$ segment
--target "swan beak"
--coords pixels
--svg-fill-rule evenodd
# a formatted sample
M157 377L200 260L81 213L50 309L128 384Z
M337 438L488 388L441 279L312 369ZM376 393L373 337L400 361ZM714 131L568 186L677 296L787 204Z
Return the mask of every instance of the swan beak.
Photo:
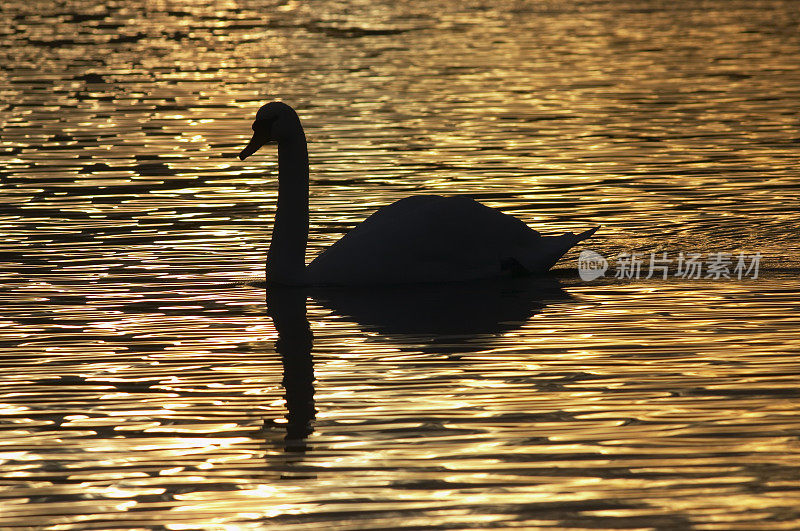
M254 133L251 139L245 148L240 152L239 156L240 160L244 160L248 157L254 153L265 144L269 141L268 137L262 134Z

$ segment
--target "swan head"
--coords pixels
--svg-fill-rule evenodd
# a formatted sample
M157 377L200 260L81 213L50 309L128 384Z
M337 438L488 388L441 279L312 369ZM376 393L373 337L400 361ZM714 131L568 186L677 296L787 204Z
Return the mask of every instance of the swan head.
M241 161L254 153L265 144L274 141L279 143L303 137L303 131L299 118L293 108L282 102L275 101L264 105L260 108L252 125L253 135L247 146L238 154Z

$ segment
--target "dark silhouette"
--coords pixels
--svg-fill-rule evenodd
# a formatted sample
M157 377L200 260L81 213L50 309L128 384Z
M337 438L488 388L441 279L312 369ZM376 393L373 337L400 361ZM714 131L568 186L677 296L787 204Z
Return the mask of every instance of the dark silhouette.
M286 451L306 451L305 439L313 430L312 423L315 417L313 359L311 353L313 342L313 336L306 315L306 293L303 289L274 286L270 286L266 292L267 313L272 319L279 336L275 346L276 351L280 354L283 366L283 381L287 411Z
M519 219L477 202L466 196L445 197L433 195L410 196L379 209L306 265L305 258L309 229L309 162L306 138L298 115L289 105L273 101L261 107L252 126L253 137L239 155L243 161L268 142L277 142L279 167L277 207L267 261L266 277L271 282L287 285L347 285L352 286L450 282L545 273L572 247L594 234L597 227L576 235L570 232L557 236L543 236Z

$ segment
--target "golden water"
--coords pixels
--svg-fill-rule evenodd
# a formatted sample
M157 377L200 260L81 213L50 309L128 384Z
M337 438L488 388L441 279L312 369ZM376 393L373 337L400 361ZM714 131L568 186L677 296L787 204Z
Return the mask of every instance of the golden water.
M622 529L797 529L800 525L800 470L798 234L799 144L796 107L800 92L800 14L794 1L334 2L152 1L43 3L12 0L0 7L0 183L0 411L0 529L391 529L396 527ZM369 292L264 292L263 271L276 197L276 154L269 148L241 164L234 156L247 140L257 106L275 98L294 104L306 126L312 165L310 258L381 205L414 193L467 194L519 217L544 233L603 226L583 247L610 257L622 252L762 253L758 279L578 280L575 251L563 259L553 279Z

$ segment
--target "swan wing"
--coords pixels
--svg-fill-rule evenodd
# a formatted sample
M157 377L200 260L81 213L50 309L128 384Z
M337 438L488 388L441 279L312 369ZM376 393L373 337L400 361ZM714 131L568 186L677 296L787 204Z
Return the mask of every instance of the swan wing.
M455 281L496 276L517 272L543 272L550 268L560 256L586 234L543 237L520 220L468 198L425 195L405 198L380 209L319 255L308 267L309 281L318 284L364 284Z

